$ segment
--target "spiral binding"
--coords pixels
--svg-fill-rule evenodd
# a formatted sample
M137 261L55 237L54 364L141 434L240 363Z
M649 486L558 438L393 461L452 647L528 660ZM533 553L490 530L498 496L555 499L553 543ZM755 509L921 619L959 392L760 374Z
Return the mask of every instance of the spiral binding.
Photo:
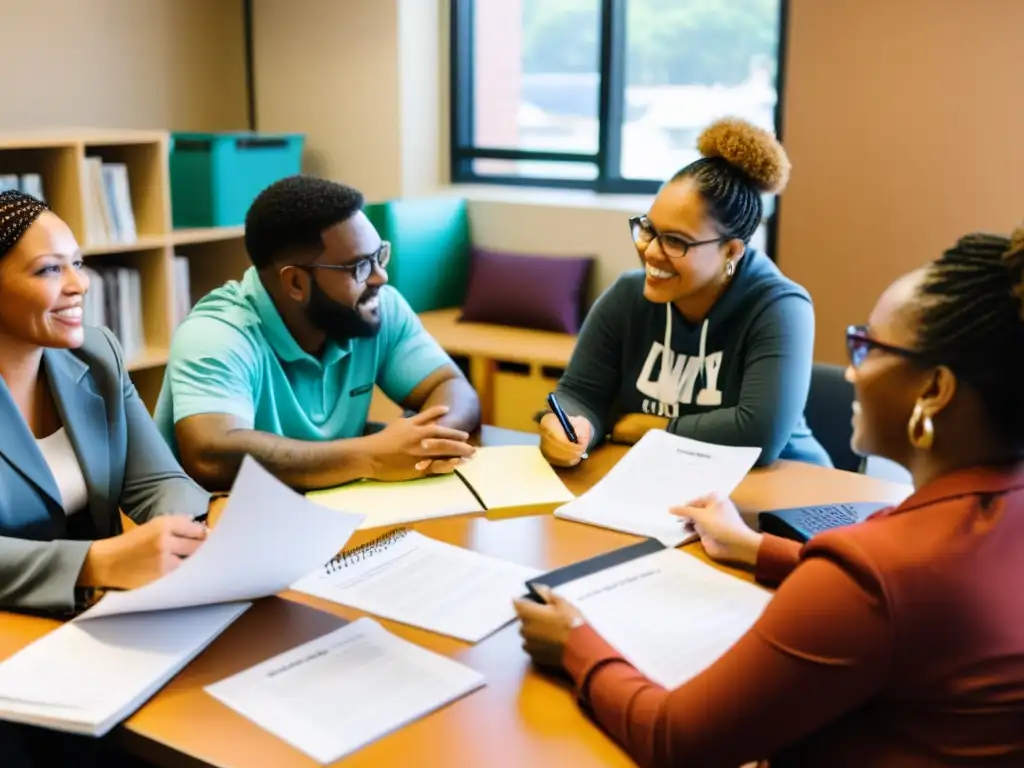
M325 570L329 575L349 566L362 561L386 549L409 533L409 528L401 527L384 533L369 541L355 548L341 551L325 565Z

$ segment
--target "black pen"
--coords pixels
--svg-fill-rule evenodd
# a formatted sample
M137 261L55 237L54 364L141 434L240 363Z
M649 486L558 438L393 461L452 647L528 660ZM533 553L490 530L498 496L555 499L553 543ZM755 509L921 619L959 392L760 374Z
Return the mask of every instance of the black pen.
M568 418L558 402L554 393L550 393L547 397L547 401L549 406L558 419L568 439L575 444L579 444L578 436ZM581 456L582 459L589 458L585 450Z

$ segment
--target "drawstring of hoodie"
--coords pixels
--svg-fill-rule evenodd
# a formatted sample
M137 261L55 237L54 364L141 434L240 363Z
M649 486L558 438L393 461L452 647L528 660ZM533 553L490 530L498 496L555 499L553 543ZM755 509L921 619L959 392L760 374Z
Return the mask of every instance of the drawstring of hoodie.
M679 393L677 384L671 375L671 356L670 345L672 333L672 303L666 303L666 318L664 339L662 352L658 386L659 399L662 404L670 406L679 402ZM707 383L706 364L706 347L709 321L706 317L702 325L699 348L699 363L698 374L706 387Z

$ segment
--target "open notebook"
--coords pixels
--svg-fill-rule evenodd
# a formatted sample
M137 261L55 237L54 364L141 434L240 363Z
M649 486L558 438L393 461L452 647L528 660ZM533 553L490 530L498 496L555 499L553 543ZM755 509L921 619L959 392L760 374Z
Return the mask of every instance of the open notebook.
M481 512L514 507L564 503L575 498L552 469L536 446L520 446L480 447L472 459L464 463L452 474L400 482L360 481L327 490L310 492L307 496L310 500L331 508L366 516L360 528L364 529L432 518Z

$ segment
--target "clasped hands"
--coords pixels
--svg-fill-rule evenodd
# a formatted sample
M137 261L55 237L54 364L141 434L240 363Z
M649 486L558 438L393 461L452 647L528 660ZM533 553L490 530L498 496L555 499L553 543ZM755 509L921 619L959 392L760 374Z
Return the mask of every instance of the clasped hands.
M709 557L716 560L754 566L762 536L746 525L732 501L712 494L671 509L683 525L692 525ZM538 666L558 669L562 667L565 650L572 630L584 623L583 615L577 608L545 587L538 587L537 591L545 602L541 605L526 599L515 599L514 605L520 624L520 634L523 640L523 648Z
M440 405L428 408L410 417L397 419L375 434L362 439L368 450L369 468L368 475L374 479L390 481L408 480L428 475L450 474L463 460L473 457L476 448L468 443L470 435L464 431L444 426L438 421L449 412L448 406Z

